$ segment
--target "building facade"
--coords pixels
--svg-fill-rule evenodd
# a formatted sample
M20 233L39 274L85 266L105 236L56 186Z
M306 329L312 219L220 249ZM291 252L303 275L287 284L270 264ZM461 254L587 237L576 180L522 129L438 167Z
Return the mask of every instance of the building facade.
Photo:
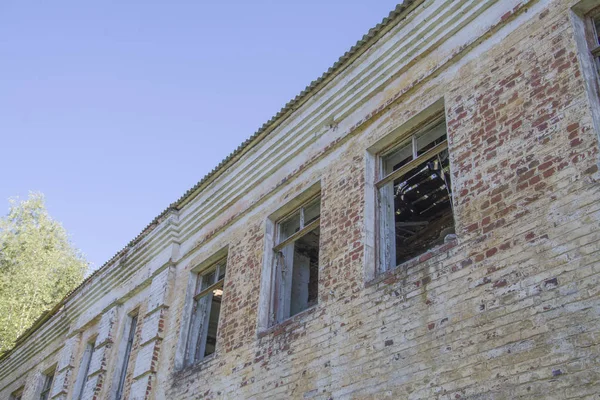
M34 325L0 361L0 399L536 399L597 399L600 389L600 217L598 41L595 22L599 1L561 0L406 0L336 63L194 187L162 213L142 233Z

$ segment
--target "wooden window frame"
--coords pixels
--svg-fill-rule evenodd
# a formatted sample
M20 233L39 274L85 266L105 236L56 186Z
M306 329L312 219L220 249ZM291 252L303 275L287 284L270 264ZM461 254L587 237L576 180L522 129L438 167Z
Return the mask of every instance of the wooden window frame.
M448 151L448 138L419 155L417 141L420 136L435 129L441 124L445 124L445 113L438 113L425 122L410 130L408 134L403 136L402 140L395 141L377 154L378 166L376 170L376 179L373 186L376 192L377 214L377 245L379 249L378 260L378 273L382 273L399 267L403 262L396 266L396 232L393 202L393 193L386 193L387 185L404 176L413 169L439 155L444 151ZM412 159L394 171L386 173L384 166L386 158L408 145L412 147ZM452 208L452 194L450 190L450 199ZM390 207L390 197L392 201L392 207Z
M291 302L291 298L292 292L290 287L283 288L283 284L282 280L278 278L281 274L282 264L279 256L286 247L302 238L314 230L320 227L321 201L321 196L320 191L309 197L289 212L275 221L275 240L272 249L273 255L271 269L271 283L270 300L268 322L269 326L274 326L290 318L289 312L285 313L286 307L284 303ZM294 214L299 214L299 226L298 231L282 240L281 228L283 223L287 222ZM319 216L306 224L305 217L305 209L317 203L319 204Z
M226 271L227 269L227 254L213 262L206 268L199 272L194 274L192 279L194 280L192 298L192 304L189 324L187 333L184 357L184 366L188 366L196 364L213 357L216 351L204 357L206 348L211 306L205 309L200 319L197 320L197 310L201 306L200 302L205 298L217 290L223 290ZM210 285L203 289L201 289L204 279L214 273L214 280ZM217 338L220 322L220 314L217 331ZM221 277L221 270L225 271Z

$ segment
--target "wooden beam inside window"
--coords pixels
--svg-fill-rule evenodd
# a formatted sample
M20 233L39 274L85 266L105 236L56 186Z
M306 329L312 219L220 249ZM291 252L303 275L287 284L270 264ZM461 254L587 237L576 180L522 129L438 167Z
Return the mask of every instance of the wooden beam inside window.
M431 158L437 155L442 152L448 148L447 139L441 143L435 146L415 159L414 159L396 170L392 172L376 183L376 187L379 189L389 183L401 177L422 163Z

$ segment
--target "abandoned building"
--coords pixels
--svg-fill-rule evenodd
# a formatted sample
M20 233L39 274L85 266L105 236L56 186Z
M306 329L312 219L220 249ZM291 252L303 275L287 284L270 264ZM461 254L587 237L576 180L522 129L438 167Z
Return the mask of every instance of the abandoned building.
M26 332L0 360L0 399L598 399L600 386L600 296L599 45L596 22L600 20L600 0L406 0L203 179L151 222L139 235Z

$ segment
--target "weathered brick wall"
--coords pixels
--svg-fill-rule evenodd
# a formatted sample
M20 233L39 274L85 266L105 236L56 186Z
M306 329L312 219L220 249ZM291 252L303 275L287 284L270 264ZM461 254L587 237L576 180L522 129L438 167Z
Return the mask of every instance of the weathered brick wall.
M321 398L414 398L593 398L600 389L598 355L600 244L599 224L598 141L592 122L567 3L556 2L501 42L454 72L426 83L369 122L323 162L309 167L310 172L290 183L288 199L315 176L321 176L322 213L319 306L257 337L257 313L266 211L246 221L243 234L232 233L225 301L219 336L222 346L217 358L202 366L164 375L168 398ZM365 192L365 149L442 96L445 100L453 177L454 207L459 239L366 284L364 278ZM177 319L169 329L178 330Z
M600 390L599 338L600 322L600 200L598 134L593 125L591 108L598 106L586 90L582 58L570 9L578 1L481 1L471 23L444 40L409 48L420 40L407 34L419 29L419 20L435 20L443 9L447 25L459 20L455 1L424 2L413 21L409 15L385 40L421 54L400 66L390 59L363 77L368 57L386 58L385 45L375 46L323 91L334 91L354 79L373 79L397 68L380 91L368 95L365 88L331 101L319 92L264 143L241 159L253 172L265 167L251 160L284 144L290 152L302 149L258 184L242 184L239 198L230 206L212 202L222 186L238 187L233 174L204 188L204 194L148 229L151 234L78 292L66 307L0 365L0 399L25 383L25 399L34 399L43 369L59 364L51 397L58 399L71 397L86 340L97 336L98 348L85 398L110 399L117 383L113 380L128 314L138 309L138 323L124 390L126 399L273 399L296 398L329 399L435 399L595 398ZM457 238L374 279L374 198L370 148L442 98L448 127ZM321 211L318 305L264 332L259 328L264 252L269 249L265 223L271 214L320 181ZM226 247L228 258L216 353L211 359L180 370L185 303L192 269ZM312 132L317 139L303 147L296 147L304 132L286 136L296 124L308 127L322 109L338 107L336 102L345 103Z

